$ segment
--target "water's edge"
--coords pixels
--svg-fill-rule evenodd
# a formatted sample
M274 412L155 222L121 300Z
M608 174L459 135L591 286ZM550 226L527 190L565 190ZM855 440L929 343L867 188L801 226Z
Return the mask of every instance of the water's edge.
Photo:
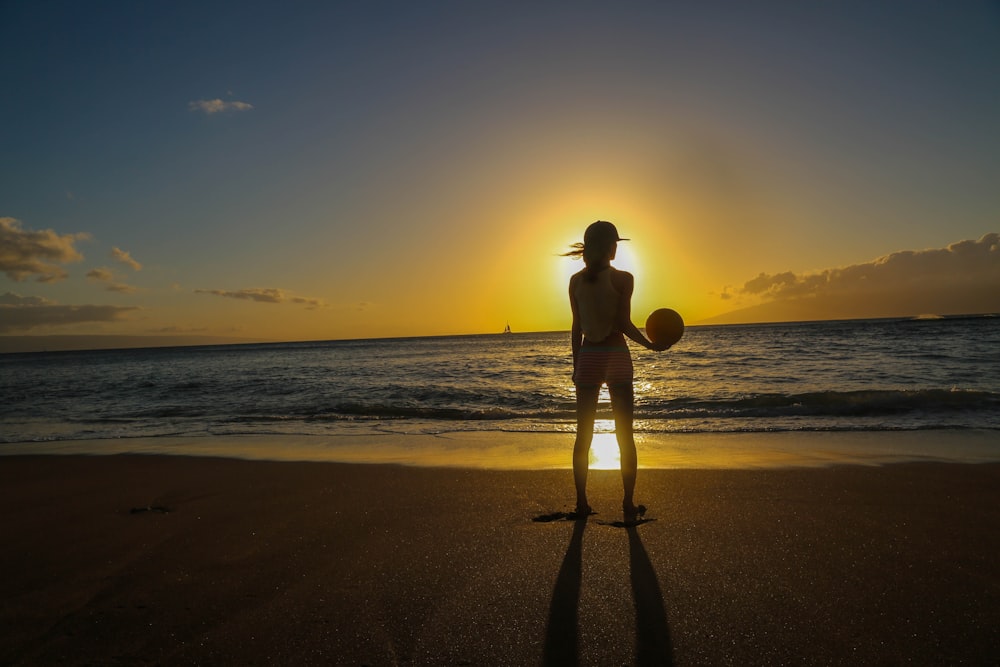
M12 443L0 445L0 456L47 455L102 455L133 454L231 458L251 460L331 462L505 470L569 469L573 435L565 433L514 433L491 431L468 431L448 434L356 434L317 436L224 436L133 438ZM744 469L870 465L923 461L970 464L1000 462L1000 437L995 431L974 429L944 429L927 431L637 434L640 469ZM616 469L614 434L598 434L595 439L591 466L596 469Z

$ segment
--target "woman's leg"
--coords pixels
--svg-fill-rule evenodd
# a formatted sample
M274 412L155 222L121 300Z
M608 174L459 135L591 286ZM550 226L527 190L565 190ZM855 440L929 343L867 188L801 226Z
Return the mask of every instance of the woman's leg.
M577 432L574 446L573 461L574 477L577 497L576 508L578 512L590 513L590 507L587 500L586 487L589 468L589 457L593 434L600 387L582 386L576 386Z
M615 422L616 438L620 449L621 471L623 486L623 512L634 515L639 509L635 506L633 496L637 473L637 453L633 433L634 393L633 388L631 384L609 387L612 410Z

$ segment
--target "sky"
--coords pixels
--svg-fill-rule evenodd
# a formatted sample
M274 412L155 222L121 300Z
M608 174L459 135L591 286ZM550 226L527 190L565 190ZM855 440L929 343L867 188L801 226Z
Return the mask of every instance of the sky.
M653 2L96 2L0 1L0 86L0 335L216 336L234 340L310 340L482 333L567 330L571 324L565 283L581 264L560 256L594 219L611 220L631 242L620 244L617 265L637 275L632 318L640 325L654 308L673 307L691 324L999 312L1000 292L1000 4L994 2Z

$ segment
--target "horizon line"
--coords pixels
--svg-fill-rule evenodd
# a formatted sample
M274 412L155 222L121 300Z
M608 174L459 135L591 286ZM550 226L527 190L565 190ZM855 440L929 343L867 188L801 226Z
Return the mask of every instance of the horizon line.
M511 332L479 332L338 338L279 339L197 334L0 334L0 354L21 354L59 352L105 351L166 348L282 344L313 344L338 342L486 336L529 335L568 333L569 329L531 330ZM990 318L1000 317L1000 312L943 315L929 314L893 316L717 323L702 320L685 327L728 327L790 325L843 322L897 320L902 321L924 321ZM31 345L31 343L57 343L57 347ZM105 341L109 345L99 345Z

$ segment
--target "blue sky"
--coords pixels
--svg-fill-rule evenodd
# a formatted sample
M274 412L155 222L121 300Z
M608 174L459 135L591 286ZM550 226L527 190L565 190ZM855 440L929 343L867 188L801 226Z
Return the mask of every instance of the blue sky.
M778 291L752 293L743 286L761 275L823 276L905 251L944 251L953 243L982 240L1000 228L1000 5L986 2L595 3L15 2L0 4L1 78L6 95L0 115L0 213L15 244L44 229L72 244L81 259L53 256L69 275L52 283L0 273L1 291L22 322L48 322L1 333L195 333L283 339L466 333L499 329L507 319L522 330L567 327L563 260L554 257L595 218L610 219L635 238L636 310L674 304L694 322L781 298ZM986 269L966 281L983 287L981 311L998 309L992 243L982 243ZM107 305L106 319L54 323L40 308ZM797 302L768 305L771 316L795 319ZM948 301L922 304L898 298L912 310L944 311ZM137 270L113 259L112 247L126 251L141 265Z

